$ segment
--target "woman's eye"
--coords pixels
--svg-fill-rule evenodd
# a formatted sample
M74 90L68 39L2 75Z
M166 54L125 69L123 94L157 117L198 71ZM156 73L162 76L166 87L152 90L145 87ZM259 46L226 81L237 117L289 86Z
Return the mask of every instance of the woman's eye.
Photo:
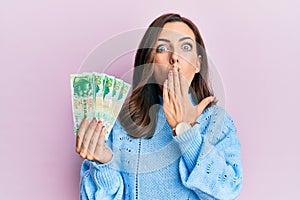
M166 46L165 45L161 45L157 47L156 51L160 53L163 52L167 51L168 50Z
M182 47L184 51L188 51L192 50L192 45L188 44L184 44Z

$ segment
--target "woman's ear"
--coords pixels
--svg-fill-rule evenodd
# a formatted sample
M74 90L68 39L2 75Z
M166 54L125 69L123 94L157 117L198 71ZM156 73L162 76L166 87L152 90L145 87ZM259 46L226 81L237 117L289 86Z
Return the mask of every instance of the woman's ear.
M202 58L200 54L197 59L195 70L195 74L196 73L200 72L201 68L201 66Z

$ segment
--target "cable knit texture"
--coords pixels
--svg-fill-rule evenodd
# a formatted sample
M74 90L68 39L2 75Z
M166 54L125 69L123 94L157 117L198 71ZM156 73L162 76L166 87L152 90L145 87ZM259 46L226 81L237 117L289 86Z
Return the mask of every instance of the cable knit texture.
M242 181L242 168L240 156L240 144L236 134L236 129L232 119L221 107L217 106L207 107L197 120L200 124L196 125L179 136L173 137L171 127L168 125L161 105L158 113L157 126L154 136L150 139L145 139L141 138L137 139L130 138L118 121L114 125L107 144L111 149L113 153L113 158L109 163L103 164L92 161L84 160L81 171L80 192L81 200L94 199L104 200L121 199L155 200L184 199L235 199L241 191Z

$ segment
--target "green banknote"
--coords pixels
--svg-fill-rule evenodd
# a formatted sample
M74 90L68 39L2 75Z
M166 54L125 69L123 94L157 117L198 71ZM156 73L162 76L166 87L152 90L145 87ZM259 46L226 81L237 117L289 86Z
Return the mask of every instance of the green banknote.
M78 75L72 74L71 77L71 83L72 103L73 113L74 129L74 133L77 134L80 125L82 120L86 117L88 117L90 121L94 116L94 99L93 95L94 91L93 76L94 75L85 73L83 74Z
M104 89L103 104L102 118L103 124L106 128L107 132L109 133L114 122L115 121L112 114L111 109L113 99L113 95L114 91L113 91L115 83L116 78L113 76L106 75L106 81L104 85Z
M129 91L130 85L122 80L117 78L113 76L102 73L98 73L92 72L94 73L72 74L71 77L72 99L72 103L74 126L74 133L77 133L81 122L83 118L88 117L90 121L94 117L102 121L107 131L106 138L107 139L123 105Z
M108 133L110 132L116 120L118 115L115 115L119 113L114 113L114 110L113 110L117 105L117 97L122 88L123 82L122 80L115 78L114 79L114 83L112 87L111 89L110 87L110 92L105 97L107 107L105 107L104 114L105 115L103 119L104 120L104 124ZM108 138L108 135L107 136Z
M98 74L100 73L93 73L94 79L94 85L95 83L94 90L94 97L95 113L95 117L99 120L103 120L103 103L104 91L106 80L106 76L104 73Z
M112 108L112 111L114 115L114 118L117 118L123 105L130 88L130 84L129 84L125 82L123 82L121 87L114 100L115 104Z

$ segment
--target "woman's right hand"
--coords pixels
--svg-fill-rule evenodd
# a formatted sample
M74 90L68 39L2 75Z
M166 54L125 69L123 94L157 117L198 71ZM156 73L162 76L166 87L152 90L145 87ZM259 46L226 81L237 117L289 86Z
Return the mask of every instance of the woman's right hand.
M111 151L106 145L104 142L105 140L105 136L106 132L105 127L102 126L102 122L100 121L96 122L98 121L94 118L89 124L88 118L84 118L81 124L78 131L76 139L76 151L82 158L94 161L97 161L104 164L105 163L109 162L112 158L113 155Z

